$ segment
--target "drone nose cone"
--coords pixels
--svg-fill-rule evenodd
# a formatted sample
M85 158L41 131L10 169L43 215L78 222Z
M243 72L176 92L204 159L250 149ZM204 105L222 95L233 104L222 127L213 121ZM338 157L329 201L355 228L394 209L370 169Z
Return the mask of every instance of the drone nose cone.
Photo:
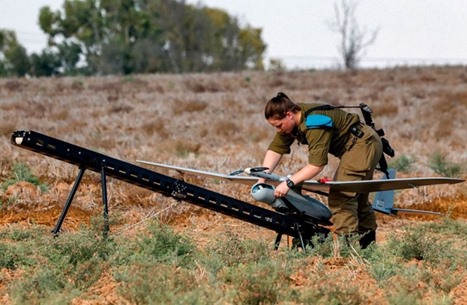
M275 188L271 185L270 185L263 183L257 183L252 186L251 190L251 194L254 199L258 201L270 204L277 198L274 195L274 190Z

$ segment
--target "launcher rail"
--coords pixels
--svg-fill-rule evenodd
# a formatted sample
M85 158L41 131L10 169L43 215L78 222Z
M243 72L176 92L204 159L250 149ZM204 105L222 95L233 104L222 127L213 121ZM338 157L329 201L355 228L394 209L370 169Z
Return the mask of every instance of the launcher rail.
M327 234L329 230L316 224L313 220L302 215L292 214L284 214L262 208L222 194L150 170L91 150L33 131L20 130L12 133L11 144L29 150L72 164L78 166L79 172L62 211L52 232L55 235L59 234L62 225L85 171L89 170L101 174L101 180L104 224L104 235L107 236L109 230L108 219L109 208L107 196L106 177L112 177L150 190L168 196L239 219L274 231L278 233L275 243L275 249L279 246L282 234L299 238L303 247L303 237L310 237L315 234Z

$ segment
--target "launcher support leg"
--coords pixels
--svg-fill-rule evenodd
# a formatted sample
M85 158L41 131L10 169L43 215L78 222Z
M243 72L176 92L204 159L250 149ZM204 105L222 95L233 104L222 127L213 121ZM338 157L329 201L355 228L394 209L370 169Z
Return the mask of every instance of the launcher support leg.
M101 170L101 179L102 193L103 209L104 229L103 234L104 238L107 238L109 230L108 207L108 200L107 196L106 179L105 166L103 163Z
M279 246L281 241L282 235L283 234L279 233L278 234L275 240L274 246L274 250L277 250Z
M302 232L300 230L300 225L297 223L295 223L295 229L298 234L301 246L304 252L306 251L304 240L302 234Z
M63 222L65 218L70 206L76 192L81 181L85 171L85 167L80 167L80 168L79 172L72 189L68 197L64 207L60 216L52 232L54 236L58 235L59 232L61 228Z

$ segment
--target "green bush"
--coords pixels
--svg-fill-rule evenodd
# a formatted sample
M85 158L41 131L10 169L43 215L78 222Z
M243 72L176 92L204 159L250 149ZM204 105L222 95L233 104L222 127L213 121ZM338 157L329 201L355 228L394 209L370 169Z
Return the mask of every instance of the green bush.
M452 219L448 217L444 217L441 222L431 222L423 224L419 227L434 233L441 234L449 236L457 236L461 238L464 242L464 246L467 247L467 222ZM464 252L466 256L467 256L467 252Z
M462 169L460 165L451 163L450 162L446 160L445 156L444 156L439 153L435 153L437 154L434 154L430 161L430 168L438 174L449 177L456 177L460 175L462 171Z
M113 275L120 287L120 292L125 299L137 304L208 304L213 302L212 300L221 297L206 281L201 281L197 274L195 258L199 256L195 247L191 240L174 232L171 228L156 221L152 221L148 227L148 232L140 235L134 240L126 241L119 245L119 250L112 261L114 266Z
M397 237L392 237L389 243L389 246L396 255L407 261L415 259L418 260L424 260L432 264L437 264L441 263L443 259L452 259L457 255L452 250L451 242L436 237L426 229L418 226L416 230L413 229L406 232L403 236Z
M365 260L369 262L369 271L372 276L376 279L380 286L383 286L385 282L392 277L400 273L402 267L403 269L402 261L400 258L394 255L394 251L392 251L390 247L384 246L385 247L380 246L376 247L370 247L364 250L362 255Z
M361 272L368 272L385 294L384 299L389 304L427 303L434 304L452 304L454 288L460 285L467 272L465 266L467 242L465 238L467 223L446 218L443 222L432 222L406 228L402 233L389 236L386 241L363 250L354 244L359 242L351 238L343 246L341 259L332 258L332 237L320 242L315 241L315 247L300 251L283 246L277 251L272 251L272 245L263 240L248 239L232 233L219 235L218 240L200 250L196 248L191 240L174 232L171 228L154 221L133 239L118 235L103 239L98 228L84 227L78 232L64 233L55 238L46 230L37 226L23 231L16 226L0 229L0 268L5 268L16 274L13 281L5 280L3 288L8 294L13 304L69 304L79 299L93 298L90 288L105 276L116 284L116 296L120 303L152 304L361 304L367 300L368 290L351 281ZM343 266L334 270L333 262L337 262ZM296 286L298 278L302 283Z
M463 250L466 246L465 242L458 243L463 237L455 234L458 229L466 226L465 223L450 220L449 222L423 224L408 228L398 235L391 235L386 243L363 251L363 256L368 263L368 270L377 281L378 285L384 289L387 301L391 304L415 304L422 303L439 304L452 304L452 290L460 284L466 273L465 266L466 255ZM452 240L449 236L455 236ZM421 287L419 283L425 283ZM428 294L430 298L426 299Z
M226 268L220 273L219 278L227 284L233 286L232 293L235 304L249 304L253 305L260 304L276 304L279 300L281 289L288 284L287 279L290 274L289 270L278 262L269 258L258 262L252 261L248 263Z
M151 260L151 261L172 263L176 265L181 265L190 264L192 261L191 255L195 248L194 244L187 238L174 233L171 228L158 222L152 222L149 228L149 235L145 236L140 236L137 240L138 252L140 256L142 256L144 261Z
M246 264L253 261L258 262L269 258L272 250L266 242L246 239L247 240L242 240L239 236L231 232L227 232L214 242L213 245L207 248L207 256L218 259L219 263L223 266L235 266L241 264Z
M33 228L20 235L14 230L1 231L2 245L8 245L8 248L3 247L3 259L1 263L4 267L21 269L24 274L21 278L13 283L10 288L10 294L15 303L24 304L69 304L72 299L94 284L102 275L103 270L109 267L108 258L113 255L115 247L113 241L96 238L95 232L87 230L82 230L76 234L68 233L55 238L48 232L37 228ZM10 244L7 240L14 240L16 241Z
M325 305L329 304L336 305L344 304L349 305L356 305L365 304L365 298L360 292L358 286L351 283L344 286L342 285L334 285L331 283L327 284L318 284L317 288L308 290L303 293L299 298L300 304L320 304Z
M214 299L221 298L220 291L215 289L206 282L200 280L200 276L196 274L196 271L182 268L178 268L170 264L162 263L155 263L151 264L133 264L120 269L114 275L120 286L119 292L127 300L135 304L212 304Z
M389 163L389 167L392 168L396 169L396 171L405 173L410 172L413 168L413 163L416 161L411 157L409 157L405 155L403 155L399 157L399 158L391 160Z
M32 265L36 263L32 255L32 251L23 245L19 244L8 244L2 242L0 245L0 269L3 268L14 270L21 266Z
M23 277L12 286L10 295L15 304L68 304L77 293L70 293L74 290L66 287L69 287L66 277L57 270L44 265L39 267L32 272L29 272L28 276ZM65 299L64 298L65 295L69 295Z
M40 191L46 192L48 188L46 184L41 183L38 177L37 177L32 173L30 168L25 164L21 163L15 163L13 167L13 171L12 174L7 180L3 182L2 186L5 191L9 186L14 184L20 181L25 181L37 186L42 190Z
M0 232L0 268L6 268L12 270L19 268L25 268L37 264L37 255L33 255L37 252L37 239L46 231L40 228L26 229L22 229L17 226L11 226L4 229Z

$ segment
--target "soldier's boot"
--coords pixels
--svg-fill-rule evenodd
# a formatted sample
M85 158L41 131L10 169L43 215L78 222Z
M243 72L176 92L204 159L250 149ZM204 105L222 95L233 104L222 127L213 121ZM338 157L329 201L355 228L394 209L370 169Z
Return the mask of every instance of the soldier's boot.
M365 249L366 248L372 243L376 243L376 231L374 230L370 230L363 234L359 241L359 242L361 249Z

